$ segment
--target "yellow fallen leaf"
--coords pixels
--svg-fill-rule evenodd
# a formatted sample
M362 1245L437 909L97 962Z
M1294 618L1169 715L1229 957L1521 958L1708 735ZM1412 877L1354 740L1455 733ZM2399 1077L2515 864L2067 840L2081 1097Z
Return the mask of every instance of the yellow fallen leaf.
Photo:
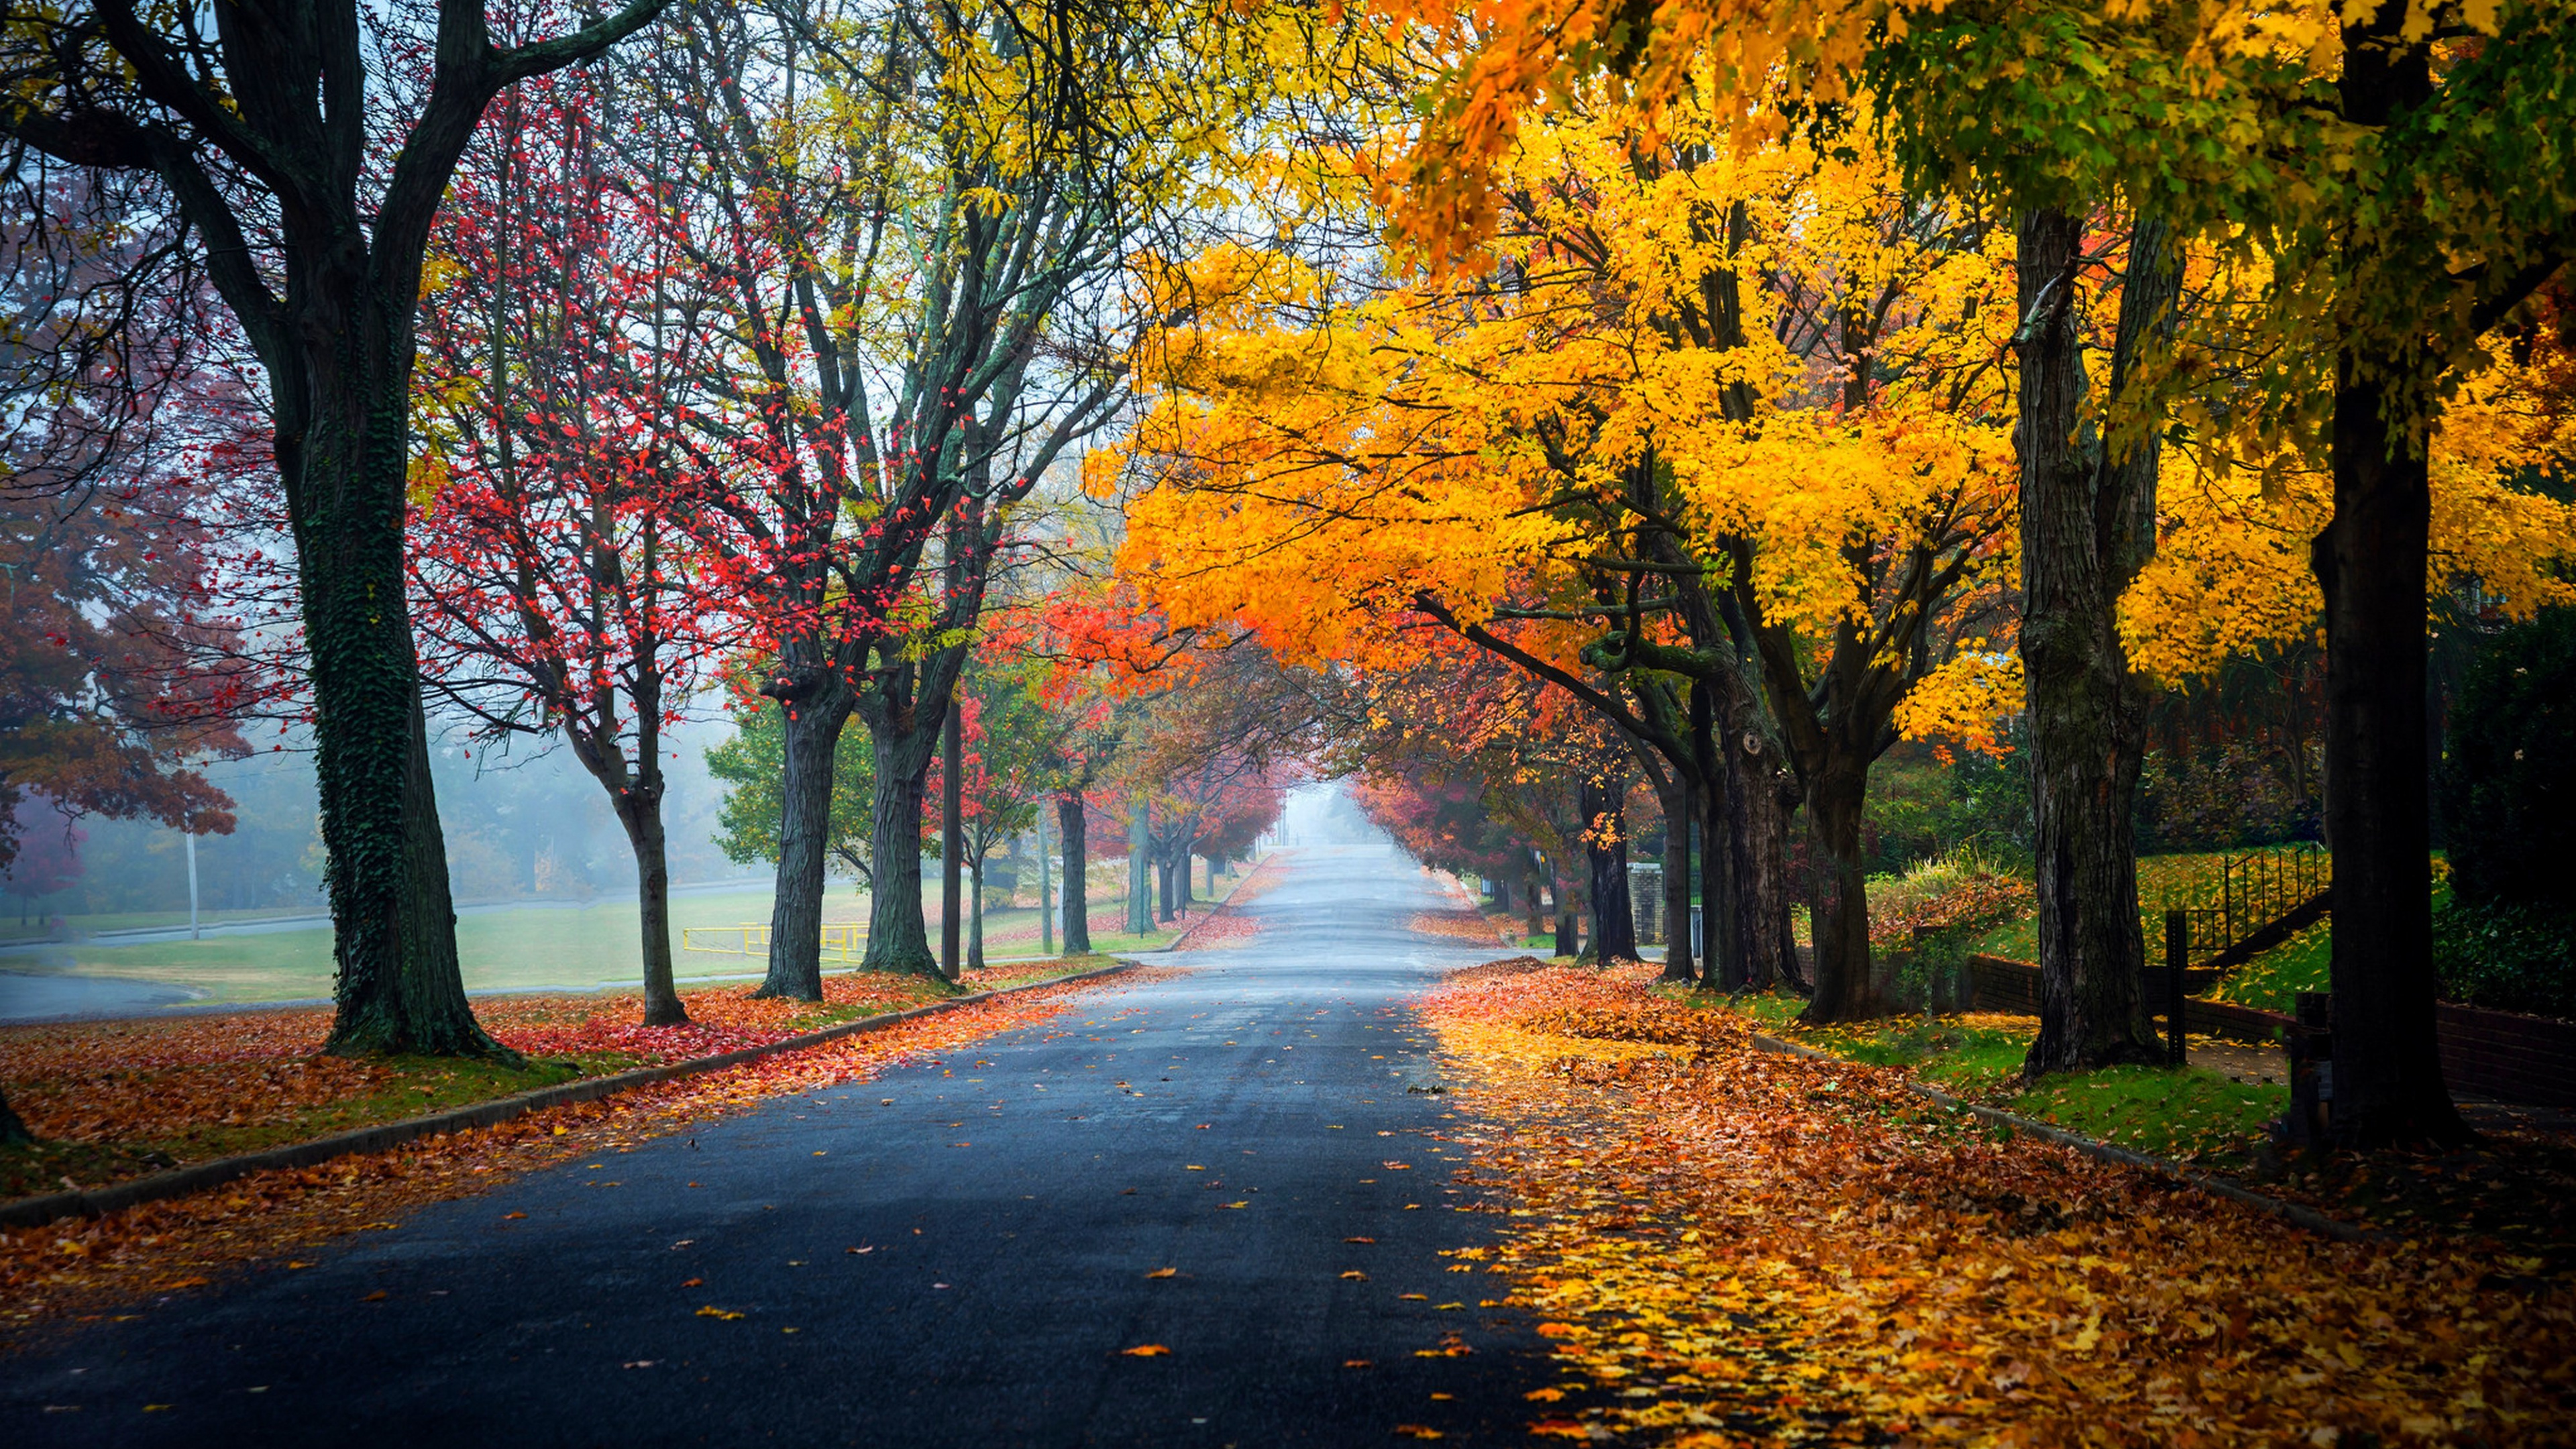
M1350 1270L1340 1273L1339 1278L1346 1280L1365 1280L1367 1276L1362 1270Z
M713 1318L724 1321L738 1320L746 1316L743 1312L725 1310L707 1304L696 1311L696 1316Z
M1145 1276L1150 1279L1167 1279L1176 1276L1177 1271L1176 1267L1164 1267L1149 1272Z
M1398 1424L1393 1431L1398 1436L1424 1440L1437 1440L1445 1437L1442 1431L1419 1424Z

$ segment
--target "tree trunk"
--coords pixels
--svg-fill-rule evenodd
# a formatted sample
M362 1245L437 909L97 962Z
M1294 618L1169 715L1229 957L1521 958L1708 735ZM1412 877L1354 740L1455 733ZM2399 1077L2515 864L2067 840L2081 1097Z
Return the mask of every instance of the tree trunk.
M1154 928L1152 886L1148 861L1150 846L1150 801L1141 795L1132 802L1129 835L1129 858L1130 874L1127 909L1127 929L1130 934L1144 936L1152 935Z
M1520 884L1524 905L1524 938L1533 942L1544 932L1543 895L1539 872L1528 847L1522 847L1520 854Z
M2406 360L2347 351L2338 357L2331 442L2335 511L2311 553L2324 596L2326 627L2325 825L2336 877L2330 939L2333 1026L2332 1137L2346 1147L2465 1141L2472 1136L2450 1099L2436 1048L2429 895L2430 818L2427 774L2425 596L2430 514L2426 438L2421 429L2392 429L2386 415L2390 398L2373 370L2406 366ZM2406 11L2384 12L2345 28L2341 99L2346 121L2378 128L2431 93L2428 47L2402 37Z
M928 767L941 738L945 708L932 709L925 702L910 712L913 720L928 719L929 724L907 729L898 721L869 721L877 794L871 819L872 895L864 969L945 979L940 960L928 939L922 876L922 827Z
M1812 997L1800 1020L1806 1024L1819 1025L1864 1019L1876 1013L1870 982L1871 958L1865 860L1859 844L1866 788L1866 766L1830 768L1808 786L1808 807L1832 868L1821 925L1816 932Z
M979 857L970 867L969 937L966 956L966 971L981 971L985 963L984 940L984 897L983 862Z
M315 364L310 428L301 439L278 436L278 462L287 481L314 698L316 762L337 975L329 1052L509 1055L475 1023L461 980L444 846L430 769L419 669L406 606L403 539L409 328L402 325L403 356L384 356L378 300L358 293L345 299L374 325L352 325ZM381 305L409 316L409 298Z
M1705 680L1693 680L1688 701L1692 749L1700 786L1693 794L1693 821L1699 832L1699 875L1703 969L1708 988L1732 992L1744 983L1744 966L1734 925L1735 865L1731 844L1728 778L1721 752L1724 733L1718 721L1721 707L1715 687Z
M1666 824L1666 845L1663 858L1664 921L1667 953L1659 981L1693 983L1697 977L1688 919L1693 853L1690 846L1697 792L1681 773L1675 770L1657 780Z
M2378 386L2353 382L2348 361L2337 389L2332 439L2336 513L2312 551L2327 603L2325 823L2336 876L2329 945L2333 1019L2332 1135L2339 1144L2358 1147L2466 1140L2472 1135L2450 1100L2434 1037L2435 982L2430 960L2429 799L2425 768L2425 579L2430 508L2423 438L2391 436Z
M942 891L940 975L953 983L962 975L960 956L960 917L961 869L966 853L962 815L962 712L953 694L941 710L942 809L940 830Z
M2021 313L2018 449L2020 466L2023 610L2020 628L2036 839L2041 1022L2023 1069L2027 1075L2163 1059L2148 1024L2143 994L2144 948L2136 888L2134 805L2145 713L2117 632L2116 602L2153 545L2153 440L2107 462L2087 407L2081 335L2071 297L2083 229L2080 217L2044 209L2022 218L2017 265ZM2172 274L2159 228L2143 221L2136 230L2119 343L2131 366L2143 332L2169 309Z
M1068 956L1088 955L1093 951L1088 929L1087 868L1087 822L1084 800L1078 791L1069 790L1059 793L1056 804L1063 850L1062 901L1064 938L1063 951Z
M834 752L854 703L847 690L827 683L798 697L782 699L784 756L779 850L766 976L756 995L816 1002L823 1000L820 955L825 872L827 863ZM879 856L872 885L875 899L882 903L886 881L886 862Z
M1576 959L1580 954L1579 918L1564 861L1551 858L1549 862L1549 887L1554 900L1555 924L1553 956Z
M1798 979L1791 924L1786 844L1792 788L1778 765L1780 755L1757 730L1738 729L1728 755L1730 776L1728 823L1737 864L1738 929L1744 955L1744 984L1765 991L1779 981Z
M1169 856L1158 856L1153 863L1157 908L1156 923L1166 925L1173 920L1175 913L1173 870Z
M642 971L645 999L643 1025L652 1026L684 1025L689 1018L676 990L670 925L669 884L665 830L661 812L661 783L658 770L647 769L634 787L611 798L637 863Z
M0 1145L10 1145L33 1141L33 1135L24 1122L9 1105L4 1092L0 1092Z
M1599 964L1637 959L1637 944L1626 867L1627 852L1621 783L1618 779L1600 780L1585 778L1578 796L1586 827L1585 848L1590 877L1593 916L1592 955ZM1611 841L1605 845L1597 837L1606 831Z

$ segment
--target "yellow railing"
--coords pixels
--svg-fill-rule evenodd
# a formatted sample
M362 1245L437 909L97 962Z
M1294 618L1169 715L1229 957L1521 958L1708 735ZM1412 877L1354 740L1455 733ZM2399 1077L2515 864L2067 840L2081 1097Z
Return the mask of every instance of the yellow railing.
M743 956L767 956L770 946L770 926L760 922L728 926L683 928L681 945L685 951ZM847 965L859 965L865 953L866 927L859 923L825 923L822 928L821 958Z

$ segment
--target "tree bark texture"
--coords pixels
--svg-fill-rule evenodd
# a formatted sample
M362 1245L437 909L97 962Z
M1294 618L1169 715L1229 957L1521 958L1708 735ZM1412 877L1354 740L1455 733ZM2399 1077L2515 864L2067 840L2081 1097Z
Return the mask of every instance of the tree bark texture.
M822 1001L820 952L834 753L854 703L849 691L828 678L804 691L781 688L779 704L784 710L781 822L767 971L756 996ZM873 898L882 901L889 862L880 854L875 859ZM882 770L885 754L880 749L877 763Z
M929 716L933 722L910 729L869 720L877 793L871 817L871 849L874 860L869 928L863 964L866 970L942 977L941 964L928 938L922 880L922 826L929 762L942 734L938 722L943 712Z
M967 971L980 971L985 965L984 942L984 863L979 859L972 866L969 873L968 938L965 964Z
M1794 786L1782 764L1781 752L1752 725L1750 709L1740 711L1730 737L1726 769L1729 779L1727 822L1736 869L1733 873L1738 901L1736 927L1743 964L1741 985L1765 991L1778 981L1797 979L1791 924L1786 842Z
M645 1000L643 1023L649 1026L679 1025L688 1021L686 1010L677 993L671 933L666 833L661 811L662 787L658 769L652 770L649 785L643 783L612 799L637 863L641 953Z
M1694 982L1697 978L1695 955L1690 938L1689 917L1694 853L1690 843L1696 814L1694 790L1676 773L1660 789L1666 828L1662 875L1666 954L1659 980L1681 983Z
M1062 907L1064 918L1064 953L1069 956L1090 954L1092 947L1088 931L1087 865L1087 824L1084 800L1078 791L1063 791L1055 799L1062 840Z
M2430 801L2427 769L2425 591L2431 509L2425 428L2392 425L2385 373L2406 360L2362 355L2348 347L2338 355L2331 442L2335 513L2310 552L2326 603L2325 829L2336 877L2330 928L2333 1059L2330 1135L2340 1145L2362 1147L2424 1142L2458 1143L2472 1136L2448 1095L2434 1034L2435 981L2430 959ZM2376 128L2430 96L2427 46L2400 38L2405 8L2346 26L2341 98L2346 120ZM2356 269L2370 262L2366 230L2347 243Z
M2152 551L2155 447L2151 438L2112 458L2087 407L2078 289L2083 223L2079 216L2043 208L2021 219L2017 264L2020 309L2018 427L2023 609L2019 630L2035 827L2042 1022L2024 1065L2027 1075L2163 1059L2149 1028L2143 992L2144 946L2135 880L2134 797L2142 758L2144 705L2117 633L2116 601ZM2120 338L2132 366L2140 328L2170 309L2174 276L2160 227L2141 222L2129 269Z
M1800 1019L1812 1025L1864 1019L1876 1013L1877 1004L1870 979L1871 957L1866 879L1867 863L1861 848L1861 829L1867 782L1866 761L1840 759L1807 784L1806 794L1817 837L1831 865L1814 955L1811 1001Z

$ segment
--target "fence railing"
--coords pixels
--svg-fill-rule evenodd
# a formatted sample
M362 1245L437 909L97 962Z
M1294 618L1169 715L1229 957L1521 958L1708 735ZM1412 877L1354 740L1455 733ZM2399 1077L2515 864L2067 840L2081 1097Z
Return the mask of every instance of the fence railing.
M738 925L683 928L682 950L710 954L765 957L771 945L770 926L764 923L743 923ZM847 965L860 965L865 953L866 926L856 923L826 923L822 928L821 959Z
M2163 890L2148 911L2151 938L2160 933L2163 914L2178 910L2188 919L2191 960L2207 961L2295 910L2331 885L2331 854L2312 845L2294 848L2258 850L2221 859L2217 873Z

